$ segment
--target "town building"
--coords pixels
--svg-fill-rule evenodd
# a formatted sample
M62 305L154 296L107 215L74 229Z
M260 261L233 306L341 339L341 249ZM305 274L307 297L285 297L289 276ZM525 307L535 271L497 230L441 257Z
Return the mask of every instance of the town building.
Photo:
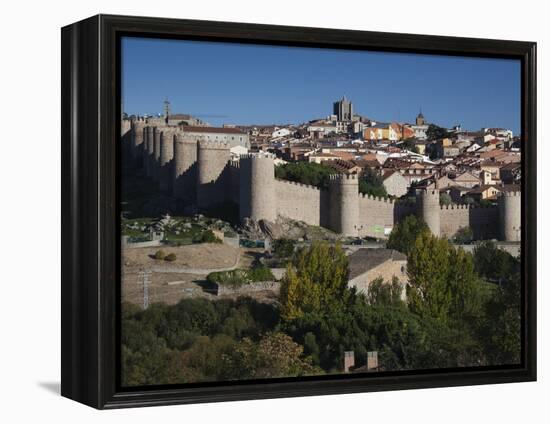
M481 185L472 189L466 193L467 196L472 198L477 201L486 200L496 200L501 191L498 186L492 185Z
M342 99L333 103L333 114L336 115L338 121L345 122L351 122L353 118L353 106L352 102L348 100L344 95Z
M362 248L348 256L348 286L356 288L359 293L367 294L370 286L373 281L380 278L386 283L391 282L394 277L397 278L402 289L401 298L406 300L406 292L405 288L408 282L407 273L407 257L403 253L390 249L366 248Z
M453 181L457 185L462 186L468 188L472 188L480 184L480 178L476 176L469 172L463 172L455 177Z
M206 127L185 125L179 127L179 131L184 134L191 137L199 137L205 140L214 142L227 143L230 147L241 146L250 148L249 135L237 128L232 128Z
M187 125L171 125L156 119L131 119L122 122L122 144L127 158L142 166L145 174L159 183L161 191L173 197L175 207L182 205L197 212L228 202L237 204L240 220L273 221L280 216L315 226L322 226L344 236L386 238L396 224L408 215L415 214L424 220L435 235L451 237L462 227L472 227L475 239L497 238L508 241L518 241L521 227L521 194L517 185L508 189L501 185L500 169L511 164L518 164L521 157L519 152L503 151L500 147L490 151L462 154L447 161L431 162L420 155L415 157L394 144L374 143L359 149L342 136L323 141L301 140L296 143L271 143L274 127L258 128L259 133L268 135L254 146L261 146L261 152L244 154L249 142L247 131L233 126L223 128ZM327 187L319 188L277 179L274 170L281 157L286 160L314 161L320 163L332 161L339 167L338 174L332 175ZM431 178L436 184L429 183L417 189L415 202L403 202L359 194L359 171L368 166L385 176L385 188L396 197L412 184ZM471 190L455 190L454 199L472 198L493 201L483 207L474 204L440 205L440 190L450 191L453 185ZM519 182L521 168L510 166L506 181ZM394 130L397 138L399 129L390 123L374 130ZM309 125L325 125L316 121Z
M310 124L307 128L310 137L314 139L320 139L328 137L330 135L338 133L338 127L334 124L330 123L317 122Z
M507 184L518 184L521 180L521 163L517 162L510 162L500 168L500 176L502 183Z
M411 129L414 133L414 137L419 140L426 140L427 138L427 131L429 127L422 112L420 111L415 120L415 124L410 127Z

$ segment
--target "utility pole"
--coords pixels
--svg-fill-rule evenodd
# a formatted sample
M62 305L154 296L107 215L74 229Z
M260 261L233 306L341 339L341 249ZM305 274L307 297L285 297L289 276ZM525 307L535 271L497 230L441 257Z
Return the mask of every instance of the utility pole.
M143 294L143 309L145 310L148 308L149 304L149 287L150 281L151 271L140 271L139 275L141 282L142 280Z

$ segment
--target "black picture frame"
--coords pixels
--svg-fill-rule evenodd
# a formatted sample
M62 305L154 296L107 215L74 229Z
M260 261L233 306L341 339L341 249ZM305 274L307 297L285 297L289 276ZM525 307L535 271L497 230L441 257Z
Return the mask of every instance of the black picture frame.
M530 42L449 37L204 21L103 15L98 15L62 28L62 129L62 372L61 395L99 409L314 395L532 381L536 379L536 43ZM477 57L511 58L521 60L521 133L523 138L522 163L522 360L519 366L469 368L363 375L344 375L319 378L287 379L212 384L121 389L118 377L119 340L120 248L118 203L120 111L120 36L135 35L159 38L201 40L394 52L422 53Z

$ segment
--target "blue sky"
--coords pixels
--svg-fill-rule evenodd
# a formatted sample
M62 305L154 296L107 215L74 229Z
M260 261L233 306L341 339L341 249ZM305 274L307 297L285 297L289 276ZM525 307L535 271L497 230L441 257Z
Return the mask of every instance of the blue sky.
M241 124L301 123L316 118L322 118L332 113L332 103L345 95L353 102L355 112L375 120L413 122L420 108L428 121L444 126L459 124L466 129L477 130L482 127L507 127L518 133L520 129L520 62L512 60L320 49L136 38L124 38L122 44L122 91L124 111L130 114L161 113L166 97L171 103L172 112L189 113L215 125L226 123Z

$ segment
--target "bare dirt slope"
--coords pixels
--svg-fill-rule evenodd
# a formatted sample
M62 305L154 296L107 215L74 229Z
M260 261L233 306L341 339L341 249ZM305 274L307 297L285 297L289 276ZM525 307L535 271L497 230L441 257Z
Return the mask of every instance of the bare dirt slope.
M162 302L173 305L183 298L192 298L201 297L214 300L220 298L213 294L205 280L208 273L218 270L225 270L240 267L249 268L263 249L236 248L223 244L197 244L177 247L162 247L130 249L123 250L122 255L123 274L122 279L122 301L143 305L144 296L143 279L143 271L149 271L148 281L149 303ZM161 249L167 254L174 253L178 259L172 262L153 259L155 252ZM250 294L259 300L271 302L275 300L272 293L259 293Z
M124 267L129 269L138 268L144 269L159 268L159 267L168 269L173 268L208 269L221 269L234 266L240 256L240 249L223 244L209 243L197 244L174 247L157 247L130 249L124 249L122 253L122 258ZM153 257L158 250L162 250L167 254L174 253L176 256L176 260L171 262L156 260Z

